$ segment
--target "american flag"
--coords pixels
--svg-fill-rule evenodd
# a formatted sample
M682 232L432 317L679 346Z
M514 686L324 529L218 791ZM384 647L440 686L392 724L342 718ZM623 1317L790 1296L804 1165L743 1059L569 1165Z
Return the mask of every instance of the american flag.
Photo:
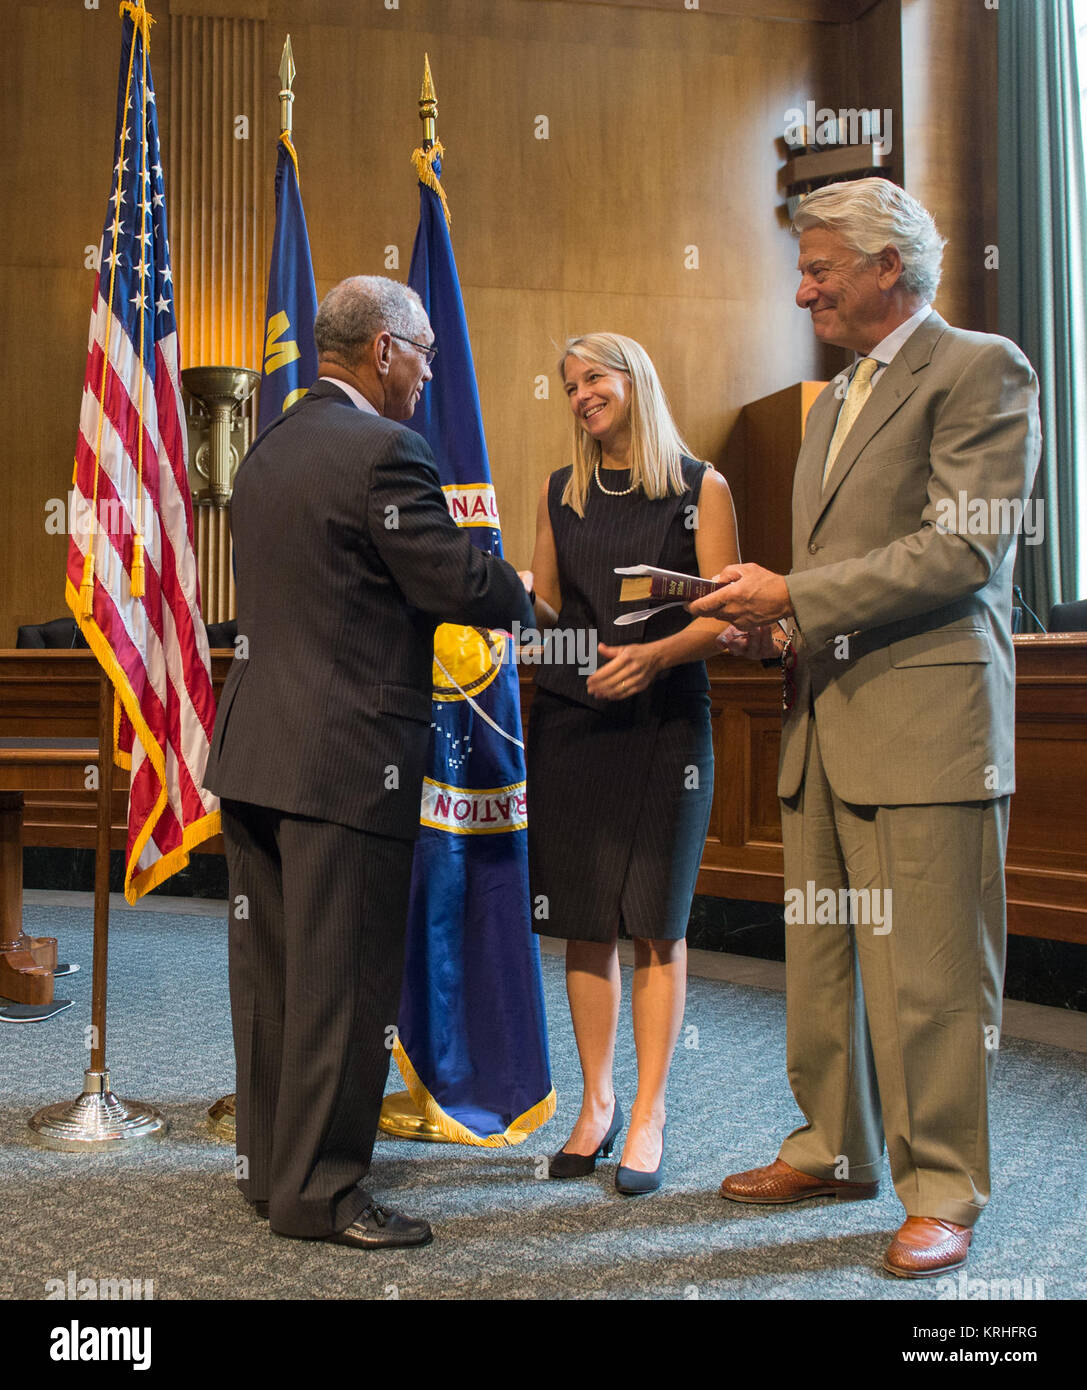
M164 185L148 45L150 19L143 2L124 4L113 179L95 286L70 512L66 599L115 690L115 762L131 771L125 884L130 903L186 865L191 848L219 832L218 800L201 787L215 716L207 636L201 616L187 469L187 442L179 384L179 353L169 258Z

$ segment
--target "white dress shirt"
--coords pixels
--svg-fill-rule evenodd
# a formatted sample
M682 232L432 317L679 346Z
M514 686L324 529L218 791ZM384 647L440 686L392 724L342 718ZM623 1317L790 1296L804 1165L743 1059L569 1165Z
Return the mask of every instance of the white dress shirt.
M329 382L344 392L359 409L375 415L380 414L376 409L357 388L337 378L322 376L320 380Z
M884 371L912 334L932 312L932 304L924 304L916 313L886 336L875 348L865 355L876 359L881 364L873 374L871 384L874 389Z

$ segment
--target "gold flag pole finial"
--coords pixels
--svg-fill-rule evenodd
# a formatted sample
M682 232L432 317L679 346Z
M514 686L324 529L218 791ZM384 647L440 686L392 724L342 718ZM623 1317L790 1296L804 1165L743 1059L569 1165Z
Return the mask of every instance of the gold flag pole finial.
M281 133L289 137L292 130L292 108L294 95L291 89L296 72L289 32L284 43L279 71L281 89L279 93L280 109Z
M451 221L445 193L436 172L435 166L440 167L439 161L445 152L436 134L437 100L429 62L429 55L425 53L423 82L418 104L420 118L423 123L423 137L421 146L413 151L411 159L420 181L438 195L447 224Z
M424 124L423 147L424 151L430 149L436 142L437 101L429 61L429 54L424 55L424 72L419 103L419 115Z

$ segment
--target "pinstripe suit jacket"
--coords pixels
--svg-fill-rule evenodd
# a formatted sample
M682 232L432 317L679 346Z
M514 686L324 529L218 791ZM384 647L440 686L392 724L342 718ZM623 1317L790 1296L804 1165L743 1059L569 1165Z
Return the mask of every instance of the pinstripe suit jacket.
M840 798L859 804L917 804L991 799L1014 791L1014 653L1009 630L1015 534L1000 523L1030 496L1040 448L1036 377L1019 348L1003 338L953 329L933 312L911 335L884 372L849 433L823 488L822 473L840 402L831 383L812 406L795 472L793 502L793 567L787 581L799 636L796 700L784 720L778 791L783 798L795 795L802 781L811 697L828 780ZM976 498L999 502L992 527L948 529L946 519Z
M534 623L523 587L512 566L477 549L449 517L431 453L422 438L404 426L359 410L339 388L321 380L259 437L238 470L231 509L237 573L239 635L247 641L228 678L218 711L204 785L222 796L407 840L417 836L421 785L430 735L433 633L441 621L495 627Z

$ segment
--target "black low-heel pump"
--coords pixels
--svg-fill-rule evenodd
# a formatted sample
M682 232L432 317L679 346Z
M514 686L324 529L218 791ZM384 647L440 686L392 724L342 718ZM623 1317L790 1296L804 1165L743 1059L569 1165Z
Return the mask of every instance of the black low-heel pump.
M616 1097L612 1122L600 1145L594 1154L586 1155L567 1153L564 1148L549 1158L549 1178L560 1179L582 1177L591 1174L594 1170L597 1157L610 1157L617 1137L624 1123L624 1116L621 1107Z
M622 1166L618 1167L615 1177L616 1190L623 1195L642 1195L656 1190L662 1185L666 1130L666 1124L662 1129L661 1157L656 1170L649 1172Z

